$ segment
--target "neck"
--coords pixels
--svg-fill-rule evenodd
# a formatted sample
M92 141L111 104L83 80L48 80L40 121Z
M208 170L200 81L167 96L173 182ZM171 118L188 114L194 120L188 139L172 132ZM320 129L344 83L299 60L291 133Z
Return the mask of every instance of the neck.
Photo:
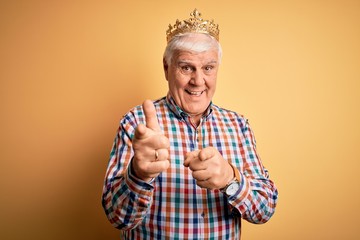
M199 114L189 114L191 121L196 127L199 126L201 118L203 115L203 113Z

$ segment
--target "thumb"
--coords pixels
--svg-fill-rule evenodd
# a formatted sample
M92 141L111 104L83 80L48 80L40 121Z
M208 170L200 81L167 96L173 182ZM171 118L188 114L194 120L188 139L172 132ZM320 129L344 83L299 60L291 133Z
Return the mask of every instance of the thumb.
M196 151L189 152L186 154L185 159L183 164L185 167L189 167L190 163L195 159L198 158L198 157L200 150L194 150Z
M142 106L145 115L146 123L146 127L159 132L161 131L161 129L159 125L156 113L156 110L154 105L152 101L150 100L145 100Z
M213 147L207 147L203 149L199 152L199 156L198 154L200 160L203 161L204 161L213 157L217 154L218 151Z

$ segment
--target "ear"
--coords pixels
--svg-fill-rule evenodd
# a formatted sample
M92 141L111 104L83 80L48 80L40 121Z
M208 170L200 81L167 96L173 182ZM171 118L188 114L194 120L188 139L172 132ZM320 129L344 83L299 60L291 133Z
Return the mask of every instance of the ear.
M168 67L169 67L164 57L163 59L163 66L166 80L168 80Z

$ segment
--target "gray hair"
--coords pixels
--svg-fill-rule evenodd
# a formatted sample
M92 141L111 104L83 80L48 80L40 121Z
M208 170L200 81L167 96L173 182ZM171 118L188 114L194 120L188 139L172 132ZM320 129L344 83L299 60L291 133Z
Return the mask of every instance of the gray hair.
M191 41L191 37L195 34L200 34L198 33L187 33L185 34L177 35L172 38L168 44L165 50L163 57L165 61L168 65L170 65L172 60L172 57L175 51L192 51L198 53L199 53L210 50L210 49L214 49L218 51L218 55L219 63L221 62L222 53L222 49L220 43L213 37L207 34L203 34L209 37L210 41Z

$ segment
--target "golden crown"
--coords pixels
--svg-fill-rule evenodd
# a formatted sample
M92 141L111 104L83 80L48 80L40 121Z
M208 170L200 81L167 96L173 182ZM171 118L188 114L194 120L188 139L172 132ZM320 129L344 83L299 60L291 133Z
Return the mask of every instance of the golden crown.
M169 24L169 28L166 32L167 38L167 42L168 42L176 35L180 34L193 32L200 33L204 33L208 34L212 36L218 41L219 41L219 31L218 24L215 24L213 20L204 20L201 18L201 14L196 8L194 11L190 13L190 18L186 20L180 21L177 19L175 24L173 25Z

